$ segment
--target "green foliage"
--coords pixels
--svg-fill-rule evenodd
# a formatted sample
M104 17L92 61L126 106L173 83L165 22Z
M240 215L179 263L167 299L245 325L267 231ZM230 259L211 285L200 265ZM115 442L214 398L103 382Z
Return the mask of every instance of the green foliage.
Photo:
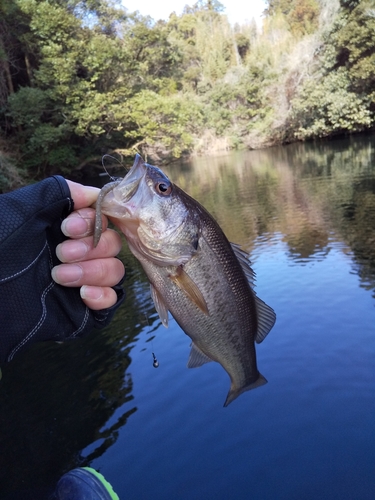
M22 167L16 165L15 158L10 154L9 149L9 145L0 142L0 194L22 186L26 180L25 169Z
M198 131L203 118L200 107L192 100L176 95L167 97L148 90L144 90L129 100L121 111L126 113L132 122L132 127L125 132L125 137L130 138L136 141L136 147L142 150L142 146L149 145L158 147L158 149L167 149L171 150L173 155L178 157L185 151L190 149L193 143L193 134Z
M295 130L295 137L299 139L306 139L316 137L325 137L334 134L360 131L372 126L373 118L369 108L369 99L365 96L360 96L350 90L350 81L345 71L340 69L329 74L319 82L312 79L307 82L299 96L293 101L293 115L292 120Z
M122 56L126 58L126 72L123 73L123 77L130 78L127 82L134 90L140 90L144 88L150 88L157 90L161 87L163 79L167 79L177 73L177 68L181 61L182 55L176 46L169 41L170 28L163 23L152 24L149 19L140 18L134 23L130 23L122 27L123 42L121 50Z
M351 10L341 28L333 34L333 39L336 49L336 58L337 64L346 68L354 90L358 93L365 93L370 94L373 102L375 101L375 41L374 37L375 27L375 18L374 13L371 9L375 4L370 1L361 1L355 8Z
M33 129L41 122L42 115L47 113L52 108L52 104L49 99L47 92L37 88L27 87L21 87L18 92L9 96L9 113L13 119L16 126L24 126Z
M209 126L219 136L224 135L228 133L232 136L237 136L236 142L238 147L242 141L241 137L245 135L258 121L263 119L268 110L265 95L263 91L262 83L264 82L265 76L260 68L254 66L244 70L239 70L233 76L233 81L229 82L222 81L205 94L205 99L208 111L206 115L206 122Z
M55 168L62 170L77 160L72 146L69 142L71 131L69 126L56 112L53 102L49 96L49 92L40 89L28 87L21 87L19 91L13 94L9 98L9 114L12 118L15 124L22 131L19 135L19 140L23 142L24 164L27 167L37 167L42 171L49 165L54 165Z
M293 101L290 122L289 138L295 137L299 139L328 136L334 134L356 132L364 130L374 125L375 83L375 42L373 35L375 28L375 20L371 13L370 7L373 2L365 1L357 2L355 6L347 2L346 8L353 7L349 10L340 11L333 25L330 33L326 36L324 49L321 54L321 60L320 69L299 88L298 95Z
M262 33L252 24L230 26L219 0L200 0L185 8L182 15L172 14L166 23L125 11L119 0L3 0L0 4L0 137L16 146L15 156L3 155L12 166L22 157L22 177L37 178L53 172L68 172L107 152L118 150L130 155L135 151L171 158L206 148L224 148L256 147L284 140L306 139L359 131L374 126L375 94L375 19L373 2L369 0L341 0L339 11L329 10L328 0L270 0ZM8 187L17 182L9 180Z
M239 54L243 60L245 58L250 48L250 40L244 33L240 32L235 34L235 40Z
M269 16L280 14L284 15L289 25L291 32L297 35L301 35L313 32L318 26L318 20L320 9L319 4L317 0L270 0L268 3L268 7L266 11Z
M213 13L219 13L224 11L225 9L224 5L220 1L216 0L199 0L191 7L188 5L185 6L184 13L206 13L204 12Z

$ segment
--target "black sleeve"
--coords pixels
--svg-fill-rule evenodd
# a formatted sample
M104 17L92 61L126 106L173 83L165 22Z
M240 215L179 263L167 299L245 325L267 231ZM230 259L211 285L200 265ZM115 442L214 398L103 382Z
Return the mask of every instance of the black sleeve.
M2 216L0 226L0 363L11 360L19 351L32 342L44 340L55 340L60 341L86 335L93 327L102 328L109 323L115 311L125 297L121 284L114 288L118 296L117 304L111 308L100 311L89 310L80 297L79 288L70 288L59 285L51 279L51 268L60 263L56 256L55 250L57 245L66 239L60 229L61 221L74 209L68 185L63 177L55 176L40 182L0 196L0 212Z

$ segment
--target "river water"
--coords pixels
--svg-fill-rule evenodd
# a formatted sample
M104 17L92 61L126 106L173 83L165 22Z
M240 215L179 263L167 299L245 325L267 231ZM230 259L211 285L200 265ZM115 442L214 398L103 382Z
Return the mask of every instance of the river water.
M211 499L296 500L340 499L373 500L375 496L375 139L370 135L322 143L302 144L205 158L164 168L172 180L204 205L218 221L229 238L248 252L257 276L256 293L277 312L277 323L263 343L257 347L258 367L269 383L242 395L226 408L222 408L229 386L229 378L220 365L213 362L193 370L186 369L190 340L171 319L169 329L162 327L151 302L148 281L124 244L123 259L127 268L127 300L109 327L86 338L62 345L44 343L33 347L4 368L0 389L0 498L45 499L62 473L79 465L90 465L103 473L123 500ZM160 366L154 369L152 353L157 356Z

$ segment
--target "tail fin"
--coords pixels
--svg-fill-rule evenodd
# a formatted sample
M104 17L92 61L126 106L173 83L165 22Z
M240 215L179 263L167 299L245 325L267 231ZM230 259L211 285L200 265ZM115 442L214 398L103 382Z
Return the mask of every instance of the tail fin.
M259 376L258 379L254 382L246 386L239 388L235 388L232 383L232 385L228 393L226 400L224 404L224 407L226 407L234 400L244 392L261 386L267 383L267 381L259 372Z

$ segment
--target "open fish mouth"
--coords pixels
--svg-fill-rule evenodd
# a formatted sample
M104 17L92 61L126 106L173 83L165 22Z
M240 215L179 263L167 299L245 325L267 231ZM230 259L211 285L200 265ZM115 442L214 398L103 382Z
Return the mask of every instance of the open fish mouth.
M117 184L113 194L116 201L123 204L128 202L134 196L138 189L142 179L146 176L147 169L141 157L137 154L133 165L125 177Z
M133 165L127 174L123 179L119 179L112 182L103 187L99 195L95 205L96 211L95 219L94 242L94 247L97 246L101 236L102 230L102 223L101 216L105 197L111 192L116 203L123 206L131 200L137 192L142 180L146 176L147 169L141 157L137 154Z

